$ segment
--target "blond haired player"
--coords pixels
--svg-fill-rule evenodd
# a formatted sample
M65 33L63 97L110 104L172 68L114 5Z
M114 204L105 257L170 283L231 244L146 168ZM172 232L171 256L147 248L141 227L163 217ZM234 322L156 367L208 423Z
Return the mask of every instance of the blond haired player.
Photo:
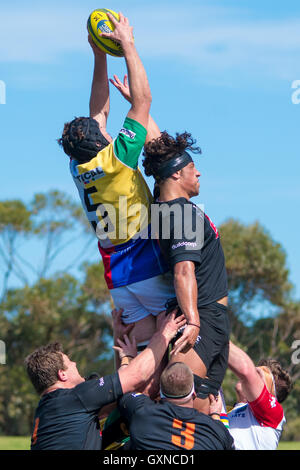
M152 98L146 72L137 52L133 38L133 31L127 18L120 12L118 22L112 15L108 14L115 27L114 32L101 35L121 43L127 68L131 100L131 106L118 135L113 139L106 130L107 120L110 108L107 68L107 56L88 39L94 53L94 71L89 108L90 116L76 119L65 125L62 137L59 142L70 157L70 170L80 196L83 208L97 236L99 249L102 256L105 272L105 278L116 308L124 308L122 319L125 324L136 323L132 332L139 344L148 341L156 329L155 316L164 309L165 301L175 295L171 279L167 275L168 267L160 251L158 242L150 238L150 208L152 201L152 195L138 167L138 159L145 143L161 133L149 116L149 112Z

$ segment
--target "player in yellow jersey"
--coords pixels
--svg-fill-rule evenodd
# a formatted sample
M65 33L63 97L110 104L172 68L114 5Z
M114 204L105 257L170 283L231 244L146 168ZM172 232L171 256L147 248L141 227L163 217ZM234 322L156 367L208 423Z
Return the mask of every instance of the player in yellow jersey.
M98 245L104 264L106 281L116 307L124 309L123 322L127 324L136 323L132 332L139 344L150 339L156 328L155 316L164 309L165 301L174 296L173 282L168 272L169 268L161 253L157 240L151 239L150 210L152 195L138 167L138 159L145 143L160 135L160 131L149 115L152 98L146 73L135 47L132 30L127 19L121 13L119 22L109 15L115 26L113 33L101 35L119 42L123 49L127 69L131 100L131 106L118 136L114 139L107 133L106 126L110 108L109 95L109 84L107 72L107 56L93 44L91 36L89 41L94 53L94 72L89 106L91 116L77 118L65 125L62 136L59 142L70 159L70 170L79 193L83 207L98 239Z

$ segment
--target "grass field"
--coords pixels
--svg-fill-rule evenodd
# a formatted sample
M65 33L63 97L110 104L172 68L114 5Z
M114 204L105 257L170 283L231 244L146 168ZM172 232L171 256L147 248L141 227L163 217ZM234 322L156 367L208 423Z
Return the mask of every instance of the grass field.
M0 436L0 450L29 450L30 448L30 437L18 437L20 436L14 437L9 437L11 436L6 437Z
M0 436L0 451L3 450L29 450L30 448L30 437L4 437ZM280 442L278 450L300 450L300 442Z

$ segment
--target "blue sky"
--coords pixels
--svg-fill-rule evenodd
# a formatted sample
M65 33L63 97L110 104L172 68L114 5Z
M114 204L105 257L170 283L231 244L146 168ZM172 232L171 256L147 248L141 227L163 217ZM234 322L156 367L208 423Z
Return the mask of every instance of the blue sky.
M195 137L203 152L197 163L201 173L201 192L195 202L204 204L207 213L218 226L231 216L247 224L258 220L285 249L296 298L300 298L300 251L298 246L300 187L299 130L300 106L292 103L292 82L300 78L300 5L298 1L245 0L169 1L115 1L109 4L98 4L93 1L64 0L48 3L12 1L0 7L0 80L6 84L6 104L0 104L0 135L2 176L0 200L19 198L28 202L34 193L56 188L65 191L77 200L77 193L69 174L67 159L56 142L62 131L63 123L78 115L87 115L92 73L93 57L87 41L86 22L91 11L100 6L123 12L133 25L136 45L148 73L153 99L151 113L161 128L173 133L188 130ZM107 128L113 136L122 125L128 107L115 90L111 90L111 111ZM124 59L109 57L109 75L125 73Z

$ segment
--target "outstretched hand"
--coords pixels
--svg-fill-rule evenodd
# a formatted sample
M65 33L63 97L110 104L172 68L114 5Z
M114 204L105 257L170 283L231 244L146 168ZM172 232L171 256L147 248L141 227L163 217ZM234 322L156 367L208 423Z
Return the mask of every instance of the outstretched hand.
M113 322L113 330L115 342L118 340L116 339L121 339L126 335L128 336L131 331L133 330L135 323L133 323L126 325L122 322L122 314L124 310L122 308L118 309L114 308L111 313Z
M128 77L125 73L123 80L123 84L117 75L114 75L114 79L109 78L110 83L112 83L115 87L130 104L132 102L131 97L130 91L128 83Z
M184 330L182 335L175 343L173 348L171 352L171 355L175 355L180 352L185 354L186 353L191 349L192 349L198 337L199 333L199 329L197 326L191 325L187 325Z
M165 311L160 313L157 318L157 330L166 337L168 341L171 341L176 335L179 329L186 324L186 319L184 315L179 315L181 316L176 317L177 311L176 307L172 312L167 315Z
M129 357L133 358L136 357L137 353L137 349L135 337L133 337L131 341L129 339L127 335L124 335L124 342L120 339L117 340L119 346L113 346L113 349L119 353L120 360L125 357Z
M222 411L222 400L220 395L219 393L216 397L212 394L210 394L209 397L210 406L209 407L209 414L211 414L215 413L220 414Z

